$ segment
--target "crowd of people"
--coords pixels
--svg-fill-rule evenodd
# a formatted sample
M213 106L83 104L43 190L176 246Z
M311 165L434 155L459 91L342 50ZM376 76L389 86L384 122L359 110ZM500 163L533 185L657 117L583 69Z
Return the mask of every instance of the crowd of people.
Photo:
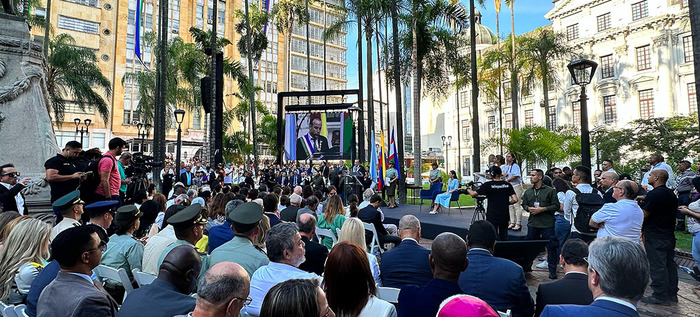
M640 185L613 171L612 164L596 178L587 167L570 168L570 177L557 167L546 171L534 169L529 172L531 188L523 189L523 177L512 153L488 170L490 180L478 188L461 189L455 172L451 172L447 194L459 193L488 197L486 220L473 222L466 237L445 232L435 238L429 250L421 245L421 222L413 215L404 215L397 226L384 223L384 213L396 206L394 200L386 204L359 160L347 168L322 162L318 165L266 165L258 170L226 163L213 168L197 161L183 162L176 173L166 161L161 193L152 186L130 190L130 183L139 182L128 169L136 156L124 151L127 142L117 138L110 140L108 153L94 153L87 164L79 163L85 154L78 142L70 141L60 154L46 162L46 178L51 186L51 200L58 219L55 225L30 217L21 191L27 182L11 164L0 166L0 243L0 301L10 305L25 304L27 316L466 316L497 316L508 311L514 316L554 316L575 315L636 316L636 302L668 305L677 300L678 282L673 255L678 209L690 232L699 232L700 206L695 198L700 179L683 172L676 181L676 193L666 185L671 176L658 156ZM493 255L496 241L507 239L509 230L521 230L523 210L528 212L527 239L548 240L546 265L552 279L557 279L557 266L564 267L564 279L539 286L535 301L529 294L524 272L530 269ZM400 289L398 298L391 303L379 296L379 287ZM126 276L118 279L98 275L98 266L124 271ZM136 273L153 275L153 283L138 285ZM434 209L436 213L446 198L437 196ZM430 182L442 182L438 173L430 172ZM653 295L642 297L650 279ZM687 194L680 184L693 186ZM85 185L94 177L94 188ZM682 205L680 194L689 196ZM364 230L367 224L376 230Z

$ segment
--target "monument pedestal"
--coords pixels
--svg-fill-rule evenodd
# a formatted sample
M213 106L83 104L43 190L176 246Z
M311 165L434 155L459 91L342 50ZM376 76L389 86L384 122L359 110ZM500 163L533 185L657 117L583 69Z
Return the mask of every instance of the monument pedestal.
M48 107L49 102L45 78L45 63L41 44L33 41L24 18L0 13L0 75L0 165L10 163L25 177L31 178L34 184L24 190L25 196L29 211L31 214L51 211L49 186L44 179L45 175L44 162L59 153Z

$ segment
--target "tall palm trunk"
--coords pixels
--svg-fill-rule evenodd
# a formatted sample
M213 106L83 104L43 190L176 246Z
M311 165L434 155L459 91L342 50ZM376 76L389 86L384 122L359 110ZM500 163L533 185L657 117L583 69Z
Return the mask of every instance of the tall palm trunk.
M394 68L394 90L396 105L397 144L398 148L397 151L398 159L401 164L404 164L404 136L403 125L404 119L402 106L400 74L400 61L399 44L398 40L399 36L398 25L398 11L396 1L390 1L392 20L392 33L393 41L392 46L393 50ZM403 167L398 170L400 176L399 183L399 189L398 194L400 203L406 203L405 175Z
M367 17L367 22L365 25L365 37L367 44L366 54L367 62L367 89L368 97L367 95L368 123L369 127L368 128L369 131L375 131L374 108L373 81L373 69L372 46L372 34L373 30L370 24L370 17ZM369 144L373 147L374 140L370 140ZM371 150L371 146L367 148Z
M412 99L413 115L413 154L414 158L413 167L414 167L413 174L415 184L422 184L421 177L422 168L421 167L421 144L420 117L420 83L422 75L422 68L418 60L417 29L417 20L416 16L418 14L418 1L414 0L413 2L412 41L412 75L413 95Z
M48 58L49 43L49 39L51 26L51 12L52 0L47 0L46 5L46 23L44 27L44 41L43 45L44 55L45 58Z
M375 35L377 47L377 58L378 66L377 70L378 76L378 90L379 100L380 126L380 130L384 131L384 115L383 110L384 104L383 106L382 85L381 75L382 71L381 62L382 62L380 54L380 47L381 49L380 42L379 29L377 24ZM388 126L387 127L387 133L389 133ZM376 22L379 23L379 21ZM387 107L388 109L388 104Z
M307 74L307 90L311 92L311 78L310 57L310 52L309 29L310 18L309 11L309 0L306 0L305 3L306 25L306 40ZM308 104L311 104L311 96L309 96L308 100Z
M543 98L545 114L545 127L548 129L553 130L554 128L551 124L550 119L549 98L548 94L549 86L549 75L546 71L543 74ZM548 167L550 166L552 165L548 165Z
M498 62L498 95L499 117L499 151L503 156L503 118L502 95L502 85L501 60L499 57ZM500 34L499 11L497 10L496 20L497 36L497 48L500 52Z
M511 79L510 83L511 85L511 104L513 124L513 129L519 129L519 123L518 84L518 80L516 70L517 61L516 60L516 44L515 40L514 17L514 0L510 0L511 25L512 55L512 62L510 75Z
M291 91L291 53L292 31L294 23L294 19L290 19L288 24L286 28L287 30L285 36L285 53L286 57L285 64L285 91Z

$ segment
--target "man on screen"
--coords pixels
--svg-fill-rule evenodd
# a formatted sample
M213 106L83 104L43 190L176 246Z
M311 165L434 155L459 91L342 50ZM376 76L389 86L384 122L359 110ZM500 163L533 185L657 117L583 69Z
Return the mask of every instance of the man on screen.
M317 157L321 154L329 152L329 146L327 138L324 136L320 135L322 128L322 121L320 117L316 116L311 116L309 120L309 128L308 133L298 138L296 146L296 160L303 160L312 157Z

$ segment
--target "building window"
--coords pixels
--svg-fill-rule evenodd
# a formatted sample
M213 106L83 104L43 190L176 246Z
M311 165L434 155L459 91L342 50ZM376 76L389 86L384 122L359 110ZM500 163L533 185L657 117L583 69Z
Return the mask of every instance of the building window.
M574 125L576 126L580 126L581 124L580 106L580 102L579 101L575 101L572 103L573 113L573 117Z
M496 128L495 116L489 116L488 119L488 129L490 137L494 137L495 136Z
M529 109L524 111L525 119L525 125L528 126L533 126L534 112L532 109Z
M59 15L58 20L58 27L64 29L70 30L92 34L99 34L99 23L83 20L65 16Z
M550 105L549 108L549 118L551 130L553 130L554 127L557 127L557 122L556 105Z
M636 54L637 70L639 71L651 69L651 64L650 47L651 46L647 45L646 46L638 47L634 50L636 50Z
M99 8L100 6L100 1L98 0L67 0L65 1L70 2L88 6L96 7Z
M647 0L642 1L632 4L632 16L634 21L644 18L648 17L648 11Z
M696 89L695 83L688 83L687 86L688 93L689 107L689 113L697 112L698 110L697 104Z
M603 98L604 114L604 120L605 124L612 124L616 122L617 120L616 105L615 98L614 94L610 96L604 96Z
M137 109L140 99L139 95L138 90L132 82L124 82L124 96L123 119L123 125L131 125L140 120L139 112Z
M77 103L71 102L66 102L64 108L64 112L66 113L87 114L94 114L95 110L94 106L86 106L83 110Z
M688 63L694 61L693 48L692 43L692 39L690 35L683 37L683 46L684 62Z
M469 139L468 135L469 127L469 121L468 119L465 119L461 120L461 126L462 140L467 140Z
M507 129L512 129L512 113L506 113L505 116L505 121L504 128Z
M467 91L463 91L465 92L460 92L459 99L460 108L461 107L468 107L469 103L469 92Z
M93 133L92 135L93 147L101 148L105 148L105 133Z
M61 147L65 146L66 143L70 141L76 141L80 142L81 137L79 133L77 133L73 130L74 131L58 131L54 134L56 135L57 144ZM89 140L89 134L83 134L83 143L82 145L84 149L88 149L90 147Z
M681 8L687 8L688 6L688 4L689 0L681 0Z
M192 112L192 117L193 123L192 128L195 130L201 130L201 109L197 109Z
M640 117L643 119L648 119L653 117L654 113L654 97L652 88L651 89L643 90L638 91L639 95Z
M597 17L597 28L598 32L601 32L610 29L611 25L611 13L606 13Z
M510 82L505 82L507 83L503 83L503 95L505 99L506 100L510 100L512 95L511 87Z
M578 24L572 24L574 25L567 26L567 40L569 40L569 41L577 39L579 36L579 29Z
M602 56L601 59L601 67L602 77L603 79L607 78L611 78L614 77L613 57L611 53L610 55Z

